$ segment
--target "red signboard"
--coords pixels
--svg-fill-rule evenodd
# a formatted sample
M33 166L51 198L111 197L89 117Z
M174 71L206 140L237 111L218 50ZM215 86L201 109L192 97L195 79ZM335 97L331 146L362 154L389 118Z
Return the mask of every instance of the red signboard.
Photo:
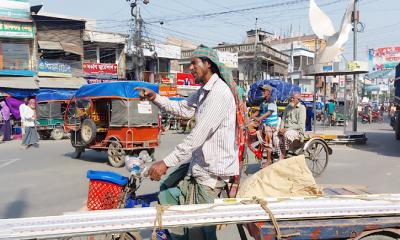
M301 96L302 100L305 101L313 101L313 93L302 93Z
M173 78L161 78L161 82L164 84L173 84L174 80Z
M195 86L200 86L200 85L195 83L195 79L192 74L186 73L177 73L177 82L176 80L177 85Z
M83 63L83 69L84 73L91 74L100 74L117 75L118 71L118 67L117 64L103 63Z

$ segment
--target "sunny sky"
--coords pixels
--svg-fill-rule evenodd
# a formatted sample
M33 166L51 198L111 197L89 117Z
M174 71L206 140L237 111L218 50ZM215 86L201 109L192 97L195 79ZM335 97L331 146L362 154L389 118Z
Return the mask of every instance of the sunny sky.
M267 1L263 0L183 0L150 0L150 4L141 6L142 16L145 22L145 34L154 41L162 42L165 36L171 35L212 46L220 42L238 43L243 41L245 37L245 31L254 28L256 18L258 18L258 26L264 30L278 34L288 35L291 27L294 34L300 32L308 34L312 33L308 22L308 1L271 0ZM365 31L359 34L358 43L358 54L360 60L367 60L368 48L400 46L400 0L359 0L359 5L361 20L365 26ZM30 0L32 5L43 4L45 11L97 20L97 30L106 31L114 31L127 33L129 28L130 10L129 3L125 0ZM345 11L348 0L316 0L317 4L329 15L336 26L338 26ZM345 48L345 58L352 58L352 36ZM208 15L212 13L228 12L243 9L250 9L236 13ZM298 2L294 4L283 5L288 2Z

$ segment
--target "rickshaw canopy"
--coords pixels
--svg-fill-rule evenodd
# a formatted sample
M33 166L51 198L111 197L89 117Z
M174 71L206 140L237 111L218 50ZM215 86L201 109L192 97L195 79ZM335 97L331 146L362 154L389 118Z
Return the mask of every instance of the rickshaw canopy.
M279 101L283 101L287 99L293 92L301 92L301 88L297 85L292 84L284 81L275 79L276 80L260 80L254 83L250 86L250 89L248 95L248 100L250 104L255 105L260 104L263 99L262 90L259 88L265 85L269 85L273 87L271 95L272 99Z
M150 89L157 93L159 92L159 85L145 82L135 81L117 81L113 82L100 83L84 85L79 89L77 91L75 95L76 98L117 98L130 99L139 98L139 91L134 89L138 87L146 88Z
M58 89L60 90L46 89L40 89L38 95L37 93L36 98L37 102L41 102L60 101L66 101L70 99L75 94L76 90L66 90Z

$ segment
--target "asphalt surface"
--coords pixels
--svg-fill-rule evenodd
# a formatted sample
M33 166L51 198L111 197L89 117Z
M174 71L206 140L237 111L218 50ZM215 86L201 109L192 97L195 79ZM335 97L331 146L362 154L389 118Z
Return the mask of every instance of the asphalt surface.
M40 216L57 215L82 209L86 203L88 184L86 173L88 169L99 170L112 170L127 176L128 172L124 168L116 169L108 165L106 153L89 150L82 155L81 159L75 159L71 157L74 150L71 146L69 139L57 141L41 141L38 148L20 149L20 141L13 141L0 144L0 218L14 218ZM371 193L400 193L400 141L395 140L394 133L387 123L375 124L368 125L359 125L359 131L367 132L368 142L364 145L333 145L333 154L324 173L316 179L317 183L326 184L361 185L366 186ZM172 130L161 136L161 146L155 153L155 159L163 159L185 136ZM138 194L150 193L158 190L158 183L148 180L144 180ZM222 239L239 239L236 229L232 226L219 233ZM259 164L250 156L249 173L258 171Z

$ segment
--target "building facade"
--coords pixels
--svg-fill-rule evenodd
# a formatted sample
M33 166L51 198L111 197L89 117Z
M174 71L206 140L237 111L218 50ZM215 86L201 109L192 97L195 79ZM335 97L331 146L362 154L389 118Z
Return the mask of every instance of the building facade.
M40 88L51 88L76 89L87 83L83 78L83 71L82 67L84 51L83 50L83 35L85 27L85 19L77 18L55 14L40 12L32 14L37 30L35 43L37 50L37 56L36 69L39 79L39 84Z
M113 81L126 79L126 58L125 54L126 46L126 40L127 36L123 34L85 30L83 35L84 47L83 73L86 80L90 83Z
M30 13L30 5L28 0L2 0L0 6L0 91L9 93L13 92L15 95L23 95L23 91L27 95L31 95L33 91L37 90L38 88L34 70L35 48L34 44L35 30L33 22ZM17 91L21 92L18 94Z
M258 38L255 44L255 35L256 31L252 30L247 32L247 38L244 44L221 44L213 48L221 52L237 53L238 61L237 68L233 69L233 76L241 86L248 86L258 80L270 78L279 78L286 79L288 75L289 56L286 54L272 47L265 42L265 40L269 35L262 31L257 31ZM190 61L191 61L190 57L194 49L182 51L182 57L179 63L180 63L183 72L189 72Z

